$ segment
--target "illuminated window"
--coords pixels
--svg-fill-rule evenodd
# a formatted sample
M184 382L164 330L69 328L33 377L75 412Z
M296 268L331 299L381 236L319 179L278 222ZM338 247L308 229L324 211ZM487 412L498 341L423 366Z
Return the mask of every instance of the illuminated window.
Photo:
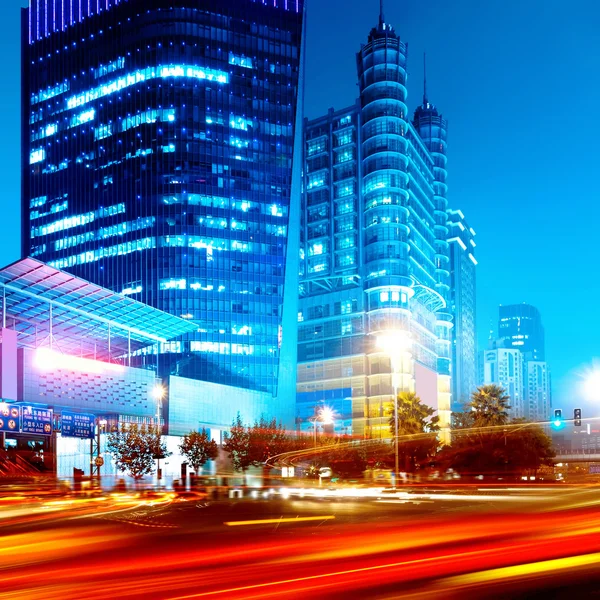
M353 195L355 191L355 185L354 181L350 182L346 182L336 186L335 191L335 198L342 198Z
M31 105L34 105L40 102L42 102L57 96L69 90L70 86L69 82L65 82L41 91L36 94L31 94Z
M211 81L223 84L227 84L229 80L227 72L210 69L206 69L189 65L176 65L160 66L138 70L72 97L67 100L67 109L73 109L141 82L157 78L181 77Z
M248 130L248 128L253 126L252 120L247 119L243 117L238 117L230 114L230 119L229 124L231 128L246 131Z
M185 290L187 287L186 279L162 279L159 283L159 290Z
M94 130L94 134L95 140L100 140L108 137L112 135L112 124L102 125Z
M44 161L46 157L46 154L45 149L41 148L31 151L30 156L30 164L35 164Z
M326 142L326 138L323 137L316 140L312 140L307 143L307 156L312 156L326 150L327 146Z
M327 179L325 171L321 171L309 174L308 179L307 186L307 190L316 188L321 187L325 184Z
M94 70L94 77L97 79L101 77L121 69L125 68L125 60L123 57L119 57L119 58L112 62L107 65L101 66Z
M348 130L343 132L336 135L337 145L338 147L343 146L352 142L353 140L353 135L351 130Z
M235 54L231 51L229 54L229 64L240 66L246 68L253 69L253 62L251 58Z

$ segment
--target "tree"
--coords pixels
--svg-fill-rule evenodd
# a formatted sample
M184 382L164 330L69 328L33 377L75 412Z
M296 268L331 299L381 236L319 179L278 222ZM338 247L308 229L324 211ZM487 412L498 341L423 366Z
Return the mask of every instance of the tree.
M451 426L453 430L467 429L474 427L474 415L473 411L465 411L463 412L452 412L451 422Z
M405 391L399 393L396 399L396 404L398 416L398 432L399 440L398 449L399 457L403 462L405 471L412 472L418 468L435 454L438 444L437 437L433 434L439 431L439 417L434 415L435 410L425 404L421 400L414 392ZM388 411L391 433L394 438L396 429L394 406Z
M262 415L248 431L249 463L253 466L259 466L264 464L271 456L275 456L284 452L290 448L290 439L281 423L277 424L275 417L269 421Z
M550 437L537 425L519 419L506 424L503 429L493 429L488 431L460 429L453 434L451 446L444 448L439 456L439 462L446 468L454 468L460 473L473 475L492 474L504 476L516 476L526 473L533 474L543 465L550 466L555 455Z
M231 429L229 433L225 432L224 437L223 448L228 454L235 471L244 471L253 463L250 457L249 436L249 432L242 422L240 413L238 412L236 417L232 423Z
M473 426L478 427L501 426L507 423L509 418L508 412L511 407L509 404L510 398L505 392L503 388L494 384L480 386L472 395L471 401L469 405L473 412Z
M539 425L530 423L523 420L515 420L511 423L511 427L518 423L524 423L522 428L517 427L505 433L506 459L507 465L513 466L521 472L526 472L534 475L541 466L553 466L553 459L556 454L554 450L551 437L545 433Z
M218 444L213 440L211 440L204 427L201 432L195 431L191 431L183 437L182 441L179 447L181 453L187 460L197 474L200 472L203 466L207 461L216 459L218 455Z
M159 428L151 426L121 423L121 430L108 434L107 449L114 457L118 471L126 473L137 480L152 472L154 467L154 459L163 458L169 455L167 451L166 444L162 441Z

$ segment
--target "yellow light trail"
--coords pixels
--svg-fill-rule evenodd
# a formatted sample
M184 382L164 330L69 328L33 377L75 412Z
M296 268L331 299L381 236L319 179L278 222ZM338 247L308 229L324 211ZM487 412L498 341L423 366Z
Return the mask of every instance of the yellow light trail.
M323 516L304 517L288 518L277 518L257 520L237 521L224 522L225 525L230 526L239 526L250 525L267 524L294 523L308 521L318 521L331 520L337 518L333 515L327 515Z
M592 565L600 563L600 552L584 555L567 557L543 561L493 569L456 576L444 579L439 583L445 586L449 584L454 585L473 585L488 582L495 580L502 580L551 572Z

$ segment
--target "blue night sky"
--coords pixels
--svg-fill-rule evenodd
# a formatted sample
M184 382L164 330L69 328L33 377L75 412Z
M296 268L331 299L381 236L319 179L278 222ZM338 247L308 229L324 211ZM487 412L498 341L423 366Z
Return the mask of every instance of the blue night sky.
M409 45L409 106L412 112L422 96L422 52L428 51L428 96L449 121L449 197L452 208L461 208L477 233L478 283L478 328L480 345L485 343L491 324L495 330L498 303L529 302L540 309L546 331L547 359L553 373L554 405L565 408L581 403L576 383L579 371L599 355L600 324L595 301L600 295L597 252L588 241L596 237L600 215L600 195L597 189L600 123L597 113L600 64L597 24L600 20L600 2L592 0L484 0L386 0L386 19ZM378 0L311 0L308 26L306 113L309 118L319 116L330 107L340 108L352 104L357 94L355 53L377 20ZM0 222L0 263L5 264L19 257L20 180L19 169L19 8L26 0L4 0L0 34L0 50L4 60L4 85L0 97L5 133L0 158L4 194L3 217Z

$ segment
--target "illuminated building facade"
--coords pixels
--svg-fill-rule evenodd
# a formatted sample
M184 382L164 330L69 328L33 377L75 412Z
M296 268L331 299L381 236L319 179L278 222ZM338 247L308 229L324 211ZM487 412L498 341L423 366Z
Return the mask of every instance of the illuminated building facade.
M545 358L545 349L544 330L538 309L522 302L522 304L499 306L498 340L490 340L490 349L484 352L484 383L495 383L504 387L511 398L511 416L527 418L532 421L548 421L551 417L551 375ZM499 352L505 357L503 366ZM497 353L496 359L492 356Z
M196 324L196 332L159 346L162 371L221 386L193 389L193 395L233 401L236 393L287 423L294 419L300 164L293 161L300 101L304 6L301 0L116 0L72 2L32 0L23 18L23 255L36 257L54 266ZM200 419L190 407L189 417L195 427Z
M305 158L300 277L297 422L301 429L311 428L309 418L320 404L328 404L339 413L336 420L343 429L350 418L354 435L373 437L389 437L388 414L396 391L412 390L439 412L444 436L450 421L451 397L451 359L450 260L447 223L446 148L447 123L425 96L411 121L408 115L406 77L406 46L382 15L357 55L360 96L356 104L305 123Z
M499 310L498 333L499 338L504 339L509 346L520 349L527 360L545 361L545 336L540 313L536 307L525 303L511 305L500 305Z
M519 349L496 347L484 351L483 385L496 384L503 388L510 399L510 408L509 413L511 418L527 418L527 403L524 396L525 392L525 381L523 356Z
M532 421L548 421L551 417L551 396L550 375L546 361L525 360L524 365L524 374L526 387L525 391L526 395L525 399L527 412L527 418Z
M454 318L454 326L452 332L452 411L464 411L464 405L470 401L471 394L475 391L478 381L477 370L476 309L476 269L477 261L474 256L476 244L474 240L475 232L467 223L461 210L448 210L448 220L450 252L450 272L451 276L450 297L451 312Z

